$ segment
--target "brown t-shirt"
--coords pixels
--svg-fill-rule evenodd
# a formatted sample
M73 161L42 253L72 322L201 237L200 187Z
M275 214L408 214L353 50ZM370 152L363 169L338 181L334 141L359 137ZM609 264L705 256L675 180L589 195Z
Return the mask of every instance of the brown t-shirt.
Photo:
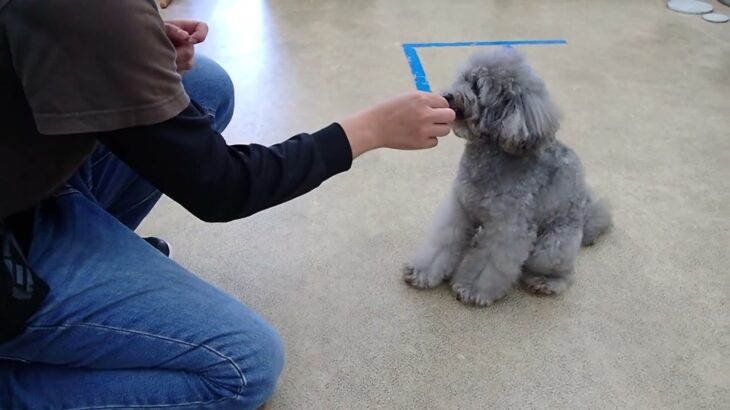
M188 106L189 101L175 67L175 51L166 34L154 0L0 0L0 219L32 206L53 192L67 180L92 151L96 143L93 133L159 123L175 116Z

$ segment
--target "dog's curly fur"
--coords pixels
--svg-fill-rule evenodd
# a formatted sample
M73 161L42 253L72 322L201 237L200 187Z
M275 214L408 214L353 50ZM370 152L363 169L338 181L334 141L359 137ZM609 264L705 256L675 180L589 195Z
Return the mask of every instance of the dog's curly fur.
M426 239L405 268L404 277L412 286L423 288L434 287L448 279L457 298L465 303L487 306L500 299L519 281L529 291L540 294L557 294L567 289L572 282L575 260L581 246L589 246L611 226L611 216L606 203L596 198L585 185L582 165L575 152L555 139L561 115L542 82L520 54L509 47L492 52L475 54L461 70L455 82L444 95L458 115L453 129L456 135L466 140L466 145L452 190L439 209Z

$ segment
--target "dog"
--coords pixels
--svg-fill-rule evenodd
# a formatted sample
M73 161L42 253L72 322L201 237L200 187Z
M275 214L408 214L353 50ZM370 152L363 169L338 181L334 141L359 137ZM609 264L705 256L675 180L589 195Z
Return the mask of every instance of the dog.
M573 282L575 262L581 246L589 246L613 225L608 202L595 196L585 184L583 167L576 153L556 139L561 115L542 81L516 50L506 47L492 52L474 54L461 69L455 81L443 95L457 114L452 131L466 141L457 176L450 191L439 208L424 241L404 268L404 281L417 288L433 288L448 279L457 299L467 304L487 306L504 297L518 281L531 293L550 295L564 292Z

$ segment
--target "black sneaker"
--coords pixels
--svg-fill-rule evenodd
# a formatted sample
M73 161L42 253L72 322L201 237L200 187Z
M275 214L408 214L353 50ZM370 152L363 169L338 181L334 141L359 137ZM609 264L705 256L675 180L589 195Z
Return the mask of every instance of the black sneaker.
M143 238L146 242L159 251L167 257L171 257L172 253L171 245L164 240L156 237L147 237Z

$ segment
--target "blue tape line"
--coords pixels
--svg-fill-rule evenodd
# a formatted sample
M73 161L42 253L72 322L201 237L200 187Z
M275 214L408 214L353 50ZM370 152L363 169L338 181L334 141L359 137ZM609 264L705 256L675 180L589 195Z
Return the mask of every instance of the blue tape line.
M409 43L402 44L403 51L409 64L416 87L419 91L430 92L431 88L416 48L458 47L495 46L505 46L509 47L517 45L554 45L567 44L567 41L562 39L547 39L545 40L510 40L488 41L458 42Z
M430 92L431 88L426 76L426 74L417 52L416 48L413 45L405 44L402 46L405 55L410 67L412 75L416 85L417 90L425 92Z
M567 41L562 39L547 39L543 40L510 40L488 41L456 42L443 42L421 43L404 43L402 47L421 48L448 47L464 47L487 46L496 46L503 45L501 46L522 45L546 45L567 44Z

